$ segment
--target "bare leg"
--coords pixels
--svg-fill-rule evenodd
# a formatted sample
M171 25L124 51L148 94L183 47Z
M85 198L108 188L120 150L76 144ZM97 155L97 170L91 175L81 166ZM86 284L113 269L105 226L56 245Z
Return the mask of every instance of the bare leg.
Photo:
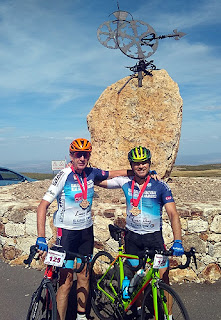
M68 296L72 286L73 282L73 271L70 269L61 269L60 272L60 286L57 292L56 301L57 299L57 312L58 310L57 320L65 320L66 313L67 309L68 301Z
M89 271L86 278L86 265L85 268L81 271L82 272L77 274L77 311L81 312L85 312L86 311L86 307L89 290Z
M169 285L169 268L161 268L163 269L159 269L160 275L160 276L163 280L165 283ZM166 291L165 295L167 299L167 306L169 314L170 316L172 313L172 309L173 299L171 295L167 292Z

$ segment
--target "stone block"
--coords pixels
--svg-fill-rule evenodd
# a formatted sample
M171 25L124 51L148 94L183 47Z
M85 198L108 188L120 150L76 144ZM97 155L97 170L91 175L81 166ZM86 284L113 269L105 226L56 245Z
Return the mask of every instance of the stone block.
M16 224L11 222L9 222L9 223L5 225L5 231L6 235L10 237L14 237L23 236L25 233L25 224L17 223Z
M163 223L163 237L166 245L168 244L172 244L174 238L173 235L172 229L170 224L168 223Z
M221 277L221 270L220 268L217 264L213 263L212 263L207 266L206 267L203 271L202 274L203 278L211 282L213 282L219 280Z
M206 244L207 243L200 239L199 235L195 234L189 234L191 235L186 235L183 239L183 245L186 250L189 250L191 247L195 247L197 253L206 253L206 248L207 248Z
M25 224L26 234L29 235L37 236L37 217L36 212L28 212L26 215L25 220Z
M5 235L6 237L5 230L5 225L2 223L0 223L0 235L4 237Z
M216 215L213 220L210 227L210 230L214 232L219 233L221 234L221 213L220 215Z
M208 222L200 219L194 219L192 220L188 220L188 230L190 233L201 232L207 231L208 227Z
M213 245L211 243L209 246L209 253L212 257L216 258L220 258L221 256L221 243L217 243Z

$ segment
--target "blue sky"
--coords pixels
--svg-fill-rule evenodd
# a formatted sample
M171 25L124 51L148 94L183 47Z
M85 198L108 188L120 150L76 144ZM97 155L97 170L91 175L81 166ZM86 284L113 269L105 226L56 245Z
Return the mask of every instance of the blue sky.
M91 138L87 129L86 117L105 88L131 73L124 66L133 66L136 61L126 56L119 50L111 50L101 45L97 38L97 28L105 21L114 19L110 14L117 10L117 1L111 0L12 0L0 0L0 67L1 71L0 84L0 164L4 164L22 161L60 160L67 156L69 143L75 138L80 137ZM153 1L142 0L134 1L119 0L120 9L130 12L135 20L141 20L151 25L158 35L172 33L173 28L188 34L179 41L172 39L160 40L157 52L151 57L158 68L166 69L172 79L178 83L183 101L183 119L180 146L176 163L188 163L192 158L195 163L221 162L221 131L220 127L221 115L220 89L221 85L221 44L220 40L221 24L221 2L217 0Z

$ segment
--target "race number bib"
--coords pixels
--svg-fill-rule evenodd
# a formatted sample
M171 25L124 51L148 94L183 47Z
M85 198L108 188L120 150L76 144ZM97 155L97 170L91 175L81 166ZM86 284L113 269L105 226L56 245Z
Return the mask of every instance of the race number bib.
M50 265L57 267L62 267L64 262L65 256L66 254L64 252L60 252L49 249L46 257L44 261L45 264Z
M153 268L157 268L156 269L160 268L165 267L167 266L168 256L160 255L161 254L156 254L154 258Z

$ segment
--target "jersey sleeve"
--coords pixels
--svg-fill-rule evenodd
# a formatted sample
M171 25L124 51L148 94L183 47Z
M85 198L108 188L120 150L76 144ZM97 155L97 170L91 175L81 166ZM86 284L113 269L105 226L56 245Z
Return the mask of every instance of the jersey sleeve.
M172 197L172 192L168 185L165 182L161 181L160 180L162 191L162 200L163 204L170 203L170 202L174 202L173 195Z
M108 179L109 175L109 171L102 170L97 168L94 168L94 173L95 181L100 181L98 182Z
M107 180L107 188L110 189L114 189L121 188L129 179L128 177L124 177L121 176L117 177Z
M61 170L54 178L52 181L52 182L44 196L43 199L44 200L49 201L47 202L52 203L62 191L68 174L72 171L71 170L72 169L68 168Z

